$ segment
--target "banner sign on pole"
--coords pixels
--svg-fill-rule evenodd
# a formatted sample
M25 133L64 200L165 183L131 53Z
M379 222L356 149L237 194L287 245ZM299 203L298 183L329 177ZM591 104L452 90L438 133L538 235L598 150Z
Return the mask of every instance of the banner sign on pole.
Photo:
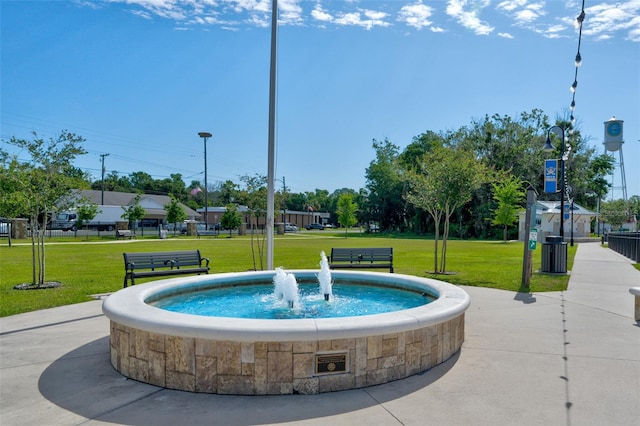
M549 160L545 160L545 170L544 193L557 193L557 179L558 175L557 170L557 159L553 159Z
M537 245L537 228L532 228L530 231L528 245L528 249L531 250L535 250Z

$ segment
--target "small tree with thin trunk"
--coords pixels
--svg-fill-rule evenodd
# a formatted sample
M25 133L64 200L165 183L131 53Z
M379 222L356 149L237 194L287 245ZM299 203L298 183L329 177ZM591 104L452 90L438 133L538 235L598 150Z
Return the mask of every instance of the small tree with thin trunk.
M225 229L229 229L229 238L233 237L232 236L232 230L240 226L242 222L242 217L240 213L239 213L235 204L230 204L226 206L226 210L223 214L221 218L221 226Z
M446 257L450 218L455 211L466 203L471 200L473 194L481 185L488 173L480 162L476 160L472 152L457 147L435 147L423 156L414 168L408 171L407 176L411 188L405 198L417 208L422 208L432 216L435 224L434 267L434 273L446 273ZM443 220L442 246L439 263L438 253L440 225Z
M337 209L338 221L345 229L345 239L347 236L348 228L352 226L357 222L356 213L358 209L358 205L354 202L351 194L342 194L339 198L337 204Z
M86 181L86 174L73 166L74 158L87 152L80 146L84 139L70 132L63 131L55 139L51 138L48 142L41 138L33 131L33 140L20 139L13 137L6 142L24 150L22 155L30 157L25 161L19 161L17 157L9 158L8 154L0 149L1 187L9 191L0 196L5 200L0 204L9 207L14 216L25 216L30 219L33 267L32 272L32 282L24 287L46 287L45 274L46 257L44 240L49 218L57 212L71 207L76 201L72 195L72 190L83 186Z
M492 222L494 225L503 226L503 240L506 244L507 238L507 230L509 225L512 225L518 221L517 213L522 209L521 204L525 197L525 193L522 182L518 177L510 176L499 182L492 183L493 191L493 195L498 204L494 212L494 217Z
M171 193L170 195L170 203L164 206L164 208L167 213L167 222L174 224L174 236L176 233L177 227L177 223L180 223L187 219L187 215L180 203Z
M141 195L137 194L134 200L134 204L126 207L121 208L125 211L121 216L121 218L128 220L129 224L133 224L133 230L135 233L136 227L136 223L140 220L146 215L146 211L140 204Z
M88 229L88 224L91 220L95 218L98 213L102 212L95 203L87 203L81 205L77 208L78 222L78 227L84 226L86 232ZM86 235L86 240L90 239L88 233Z

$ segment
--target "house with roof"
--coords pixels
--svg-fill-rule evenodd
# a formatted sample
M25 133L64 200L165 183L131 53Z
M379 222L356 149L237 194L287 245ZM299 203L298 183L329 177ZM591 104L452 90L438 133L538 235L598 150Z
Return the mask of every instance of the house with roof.
M78 190L76 194L77 198L84 198L97 205L127 207L135 204L136 196L140 195L140 205L145 209L146 214L142 221L148 226L155 227L161 224L167 224L166 219L167 213L164 206L171 202L171 198L167 195L145 194L130 193L110 191L90 190ZM181 203L181 205L187 215L187 220L199 220L201 215L192 209Z
M561 206L559 201L537 201L535 207L535 223L534 227L538 230L538 242L544 242L547 236L554 235L560 235L561 211ZM565 207L564 211L565 217L563 222L565 239L569 239L572 229L574 238L587 238L591 236L591 225L594 219L597 215L576 203L565 203ZM519 219L519 240L523 241L525 237L525 211L518 213Z

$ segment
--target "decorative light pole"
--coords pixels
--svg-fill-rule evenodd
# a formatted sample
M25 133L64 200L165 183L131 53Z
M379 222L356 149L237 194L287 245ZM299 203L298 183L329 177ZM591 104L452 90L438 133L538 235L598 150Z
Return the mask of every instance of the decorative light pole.
M560 207L560 233L561 241L564 242L564 226L565 194L567 186L566 184L565 167L565 162L568 158L571 148L566 138L565 140L565 129L556 125L548 129L546 141L542 149L546 153L553 152L555 149L551 142L550 135L551 132L555 133L559 138L560 136L562 143L562 156L560 161L561 170Z
M199 132L198 134L204 141L204 188L205 222L205 230L208 230L208 203L207 182L207 156L206 143L208 138L212 137L212 134L208 132Z

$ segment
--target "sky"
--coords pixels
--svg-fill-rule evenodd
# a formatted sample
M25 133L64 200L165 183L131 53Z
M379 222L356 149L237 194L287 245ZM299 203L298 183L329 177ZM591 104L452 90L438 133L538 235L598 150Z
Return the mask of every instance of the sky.
M102 157L106 172L124 175L142 170L160 180L178 172L188 186L193 180L204 181L204 142L197 132L213 133L207 144L207 183L231 180L239 184L241 176L267 175L271 2L266 0L101 0L0 1L1 85L0 147L24 159L24 154L5 142L13 136L30 139L32 130L47 139L67 130L83 136L87 154L76 159L76 165L100 180ZM578 40L577 20L583 1L519 0L375 1L279 0L275 174L278 191L285 182L287 192L365 188L365 170L376 157L371 143L387 139L402 149L423 132L454 130L495 114L517 118L521 113L540 108L552 121L569 116ZM578 70L574 117L588 144L603 153L604 123L613 116L623 121L623 151L627 196L640 195L640 0L608 1L586 1L580 49L583 64ZM619 165L614 176L612 198L622 198Z

